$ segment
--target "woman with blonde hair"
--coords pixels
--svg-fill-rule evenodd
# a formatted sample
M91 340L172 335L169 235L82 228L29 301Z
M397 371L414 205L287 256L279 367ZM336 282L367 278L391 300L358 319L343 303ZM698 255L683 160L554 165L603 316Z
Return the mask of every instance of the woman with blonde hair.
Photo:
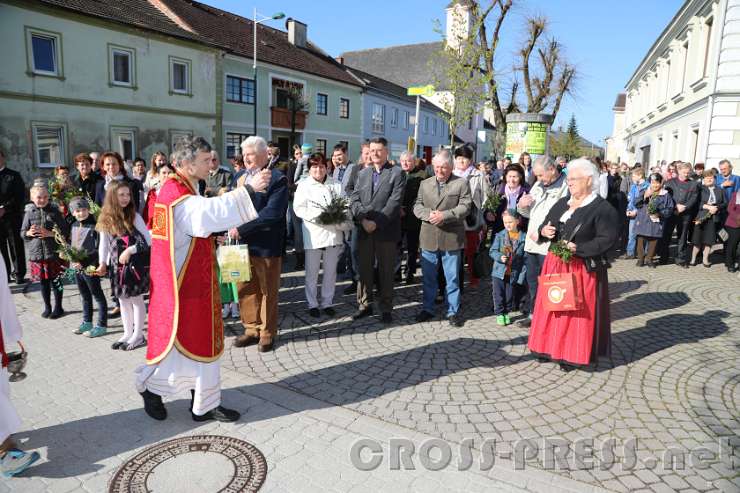
M149 291L149 254L151 237L141 216L136 212L132 196L133 190L127 182L117 181L110 186L95 229L100 232L98 275L104 276L110 270L114 295L118 298L124 332L121 338L112 345L112 349L132 350L145 344L143 329L146 311L143 295Z

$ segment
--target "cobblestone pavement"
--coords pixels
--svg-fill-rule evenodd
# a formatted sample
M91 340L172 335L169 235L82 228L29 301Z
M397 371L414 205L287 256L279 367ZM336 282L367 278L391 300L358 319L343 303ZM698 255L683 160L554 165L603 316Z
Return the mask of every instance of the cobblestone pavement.
M132 370L143 361L143 349L129 354L108 349L116 334L93 340L70 334L80 320L77 290L68 287L64 301L72 314L58 321L45 321L38 316L39 293L15 294L30 353L27 380L10 386L26 427L18 436L24 447L41 451L43 459L26 477L0 483L0 491L103 491L118 467L141 450L160 441L191 434L230 435L253 443L267 457L268 471L263 491L740 491L740 279L720 266L684 270L674 266L638 269L630 262L618 261L610 273L613 327L613 356L593 371L560 372L555 364L537 362L526 349L527 329L497 327L491 313L490 289L468 290L463 297L464 328L453 328L444 320L415 324L421 286L398 286L393 324L384 327L375 317L354 323L348 318L354 306L352 297L338 295L338 318L315 321L307 315L300 273L285 274L281 291L280 342L273 353L258 354L255 347L236 349L229 340L223 361L224 403L245 413L237 425L209 424L198 426L188 418L186 397L168 404L171 418L159 424L146 417L132 385ZM593 438L597 466L579 467L571 450L562 464L546 453L558 439L573 444ZM351 464L350 449L360 439L370 439L382 446L382 463L366 473ZM453 461L443 471L431 471L422 446L445 441L452 449ZM496 461L494 467L481 466L479 452L485 440L496 439ZM208 473L207 465L178 473L194 477L181 491L198 491L198 477ZM461 444L473 445L475 462L468 470L459 466ZM408 444L416 448L394 471L392 448L410 451ZM609 444L614 444L614 465L599 467L610 459ZM231 325L227 332L235 336L238 327Z

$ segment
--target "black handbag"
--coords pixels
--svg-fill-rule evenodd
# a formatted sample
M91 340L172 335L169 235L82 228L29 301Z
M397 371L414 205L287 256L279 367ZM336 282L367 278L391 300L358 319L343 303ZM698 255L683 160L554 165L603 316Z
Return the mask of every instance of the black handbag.
M488 235L487 232L480 242L478 249L473 260L473 273L477 278L486 279L491 276L493 265L493 260L490 256L486 242Z

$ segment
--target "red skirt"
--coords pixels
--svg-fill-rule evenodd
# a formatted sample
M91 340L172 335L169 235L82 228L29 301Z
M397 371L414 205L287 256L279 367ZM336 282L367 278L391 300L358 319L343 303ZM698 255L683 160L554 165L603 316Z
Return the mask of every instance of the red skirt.
M30 273L32 281L37 282L43 280L53 280L65 272L66 266L58 259L52 259L50 260L34 261L30 262Z
M596 361L596 357L610 354L610 322L608 300L608 281L605 273L587 272L582 258L573 257L569 263L565 263L553 253L547 253L540 275L573 272L579 279L582 287L583 307L579 310L559 312L550 312L543 308L543 297L547 295L540 289L537 294L528 343L529 349L534 353L547 356L553 360L579 365L587 365Z

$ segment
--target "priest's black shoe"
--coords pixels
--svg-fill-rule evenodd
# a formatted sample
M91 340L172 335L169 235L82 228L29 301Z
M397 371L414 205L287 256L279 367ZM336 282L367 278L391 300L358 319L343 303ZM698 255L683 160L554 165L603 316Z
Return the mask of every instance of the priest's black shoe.
M213 409L202 415L197 415L192 412L194 401L194 390L190 389L191 399L190 406L192 419L197 422L202 422L211 420L215 420L221 422L232 422L237 421L240 417L240 413L234 410L232 410L219 406L217 408Z
M211 420L215 420L221 422L236 422L240 417L240 413L234 410L229 409L219 406L217 408L213 409L202 415L196 415L191 412L193 421L202 422Z
M147 415L156 420L165 420L167 417L167 412L160 396L153 393L146 389L145 391L140 393L144 402L144 409Z

